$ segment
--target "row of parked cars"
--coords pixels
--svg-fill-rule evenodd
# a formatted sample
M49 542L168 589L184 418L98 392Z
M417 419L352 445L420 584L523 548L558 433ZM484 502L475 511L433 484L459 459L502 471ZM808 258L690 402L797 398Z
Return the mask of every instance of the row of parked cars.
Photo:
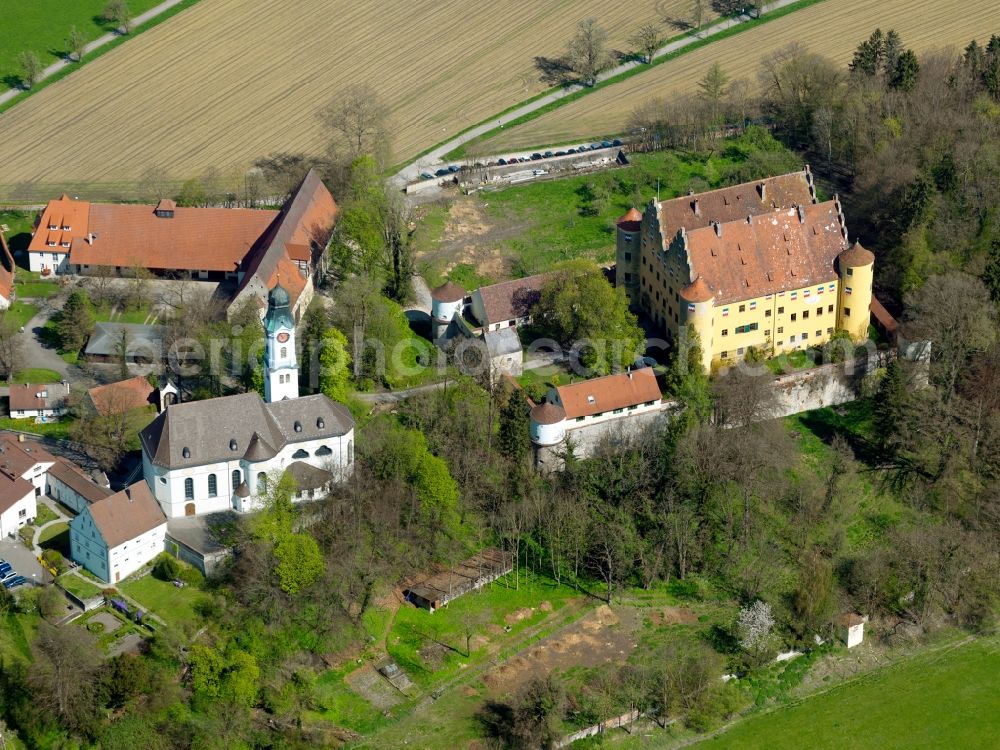
M5 589L10 590L29 582L25 577L18 574L13 569L12 565L5 560L0 559L0 581Z
M590 151L622 146L623 144L619 138L611 141L606 140L564 150L539 152L532 153L530 157L526 156L503 158L483 164L478 162L474 164L475 169L492 166L504 166L541 160L554 157L560 157ZM440 178L455 174L461 170L461 166L455 165L450 165L439 169L433 173L427 172L421 172L420 177L425 180Z

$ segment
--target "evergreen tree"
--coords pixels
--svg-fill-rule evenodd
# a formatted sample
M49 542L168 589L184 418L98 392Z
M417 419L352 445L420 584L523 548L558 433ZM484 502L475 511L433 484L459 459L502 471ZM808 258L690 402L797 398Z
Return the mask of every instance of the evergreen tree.
M71 293L61 311L56 325L56 329L62 350L69 352L75 352L81 349L92 331L95 321L93 308L89 297L85 291L79 289Z
M849 69L854 73L872 77L878 75L883 69L885 45L885 37L880 29L876 29L869 38L860 44L855 52Z
M515 387L510 393L500 415L500 423L498 441L498 448L501 454L514 462L523 462L528 452L530 446L529 425L528 415L529 407L523 390Z
M1000 238L992 240L983 276L983 280L990 294L991 299L996 303L1000 303Z
M919 62L915 53L908 48L900 54L893 68L889 74L888 83L891 88L907 92L912 91L916 83L919 72Z
M974 38L965 49L963 57L964 63L974 77L980 76L984 63L984 53L977 41Z
M894 29L890 29L886 34L883 43L882 52L883 68L887 77L890 77L895 70L899 59L904 52L900 35Z
M683 432L689 427L707 420L712 410L711 395L708 376L702 365L702 347L697 331L690 325L680 332L676 351L665 376L665 386L668 393L684 406L684 413L677 421L683 420Z
M903 418L908 396L904 374L898 360L894 359L889 363L874 400L874 421L878 438L885 449L890 449L894 442Z

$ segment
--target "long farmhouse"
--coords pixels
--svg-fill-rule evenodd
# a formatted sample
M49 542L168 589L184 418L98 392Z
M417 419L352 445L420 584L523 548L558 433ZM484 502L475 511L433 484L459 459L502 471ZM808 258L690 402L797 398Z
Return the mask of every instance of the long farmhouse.
M230 208L182 208L166 198L155 205L103 204L74 199L65 194L49 202L38 220L28 249L30 269L45 276L67 274L131 275L138 267L164 278L182 278L226 283L234 303L251 298L262 312L266 308L268 291L280 281L291 296L293 312L297 320L312 298L314 284L326 268L326 251L340 209L318 175L311 170L279 211Z

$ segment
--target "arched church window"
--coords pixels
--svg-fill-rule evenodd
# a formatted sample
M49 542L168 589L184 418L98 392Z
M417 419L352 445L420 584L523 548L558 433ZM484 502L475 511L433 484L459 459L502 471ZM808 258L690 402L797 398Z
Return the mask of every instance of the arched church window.
M241 484L241 473L239 469L235 469L232 473L232 490L235 492Z
M217 490L217 478L215 473L208 475L208 493L209 497L216 497L218 493Z
M257 493L263 493L267 491L267 475L263 472L259 472L257 475Z
M303 449L299 449L293 453L292 458L297 459L304 459L309 457L309 453Z
M189 477L184 480L184 489L185 499L190 500L194 498L193 479Z
M284 359L285 358L287 357L287 347L282 346L280 350L280 358Z
M328 456L332 454L332 450L328 446L324 445L316 450L315 455L318 456Z

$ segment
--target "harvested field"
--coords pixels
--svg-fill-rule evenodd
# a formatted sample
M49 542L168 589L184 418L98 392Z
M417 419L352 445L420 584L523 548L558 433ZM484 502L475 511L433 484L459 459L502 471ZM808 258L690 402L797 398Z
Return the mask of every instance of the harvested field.
M794 41L846 65L858 44L869 36L876 27L897 29L905 45L919 52L952 46L960 50L974 37L983 45L992 33L1000 33L1000 5L993 0L968 0L960 4L923 2L917 7L905 0L827 0L757 27L712 43L552 111L532 121L511 128L477 146L477 152L495 154L524 148L587 140L624 131L627 118L638 103L657 97L694 93L699 82L713 63L718 62L733 79L745 78L756 86L758 61Z
M638 5L628 0L550 0L499 0L487 4L450 0L372 4L333 0L206 0L87 65L0 116L0 197L43 198L68 190L92 197L127 195L140 175L151 167L168 171L171 185L215 167L232 185L241 184L240 170L255 158L277 151L323 152L326 138L316 116L333 95L350 83L370 83L391 108L396 130L394 157L400 161L546 88L535 65L535 56L559 57L578 20L594 15L610 30L610 46L625 49L629 37L655 14L681 16L691 8L688 0L672 0Z

